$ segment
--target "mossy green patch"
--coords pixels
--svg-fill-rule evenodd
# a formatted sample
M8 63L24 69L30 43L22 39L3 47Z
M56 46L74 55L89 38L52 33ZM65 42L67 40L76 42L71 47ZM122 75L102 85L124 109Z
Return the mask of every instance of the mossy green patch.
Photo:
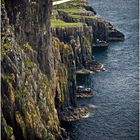
M90 46L91 44L91 42L88 38L84 37L84 42L82 42L86 45Z
M74 15L70 14L70 16L77 19L80 19L84 16L78 15Z
M13 80L14 76L14 74L1 74L1 76L4 80L8 80L9 81Z
M51 27L82 27L83 25L83 23L79 23L81 22L77 23L69 22L65 22L61 20L51 20Z
M32 46L27 42L24 44L23 45L24 49L28 49L32 51L33 51Z
M30 42L23 42L25 43L21 42L23 43L19 42L19 46L18 47L19 51L21 51L25 52L26 51L35 52L32 47L29 43Z
M29 68L30 69L34 68L36 65L35 63L28 58L24 60L25 67Z
M11 128L8 124L6 127L6 129L9 133L13 132L12 126Z
M95 16L84 16L76 14L69 14L69 16L76 19L81 19L79 20L84 19L99 19L99 17Z
M11 126L7 125L5 128L5 130L7 134L9 140L14 140L15 139L13 133L13 128Z
M23 98L29 96L29 93L19 91L15 91L16 98Z
M64 8L60 10L68 13L85 13L87 11L85 9L80 7L81 8Z
M2 43L1 50L1 55L3 56L7 55L12 47L12 44L10 43L4 43L3 45Z

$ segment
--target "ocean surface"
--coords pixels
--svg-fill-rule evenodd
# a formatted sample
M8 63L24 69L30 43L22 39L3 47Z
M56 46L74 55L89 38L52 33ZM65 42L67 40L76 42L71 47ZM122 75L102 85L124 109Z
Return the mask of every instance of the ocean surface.
M92 109L90 113L89 117L73 122L65 124L65 127L69 134L72 140L138 140L139 138L139 90L138 86L139 82L138 77L138 58L139 54L138 35L138 0L89 0L89 2L98 14L103 17L107 20L111 22L114 26L116 28L125 34L126 39L122 42L114 42L110 43L109 48L105 50L101 51L94 51L93 54L98 62L102 62L108 71L87 75L89 76L81 76L77 77L77 81L79 85L83 85L91 88L96 95L92 98L88 99L84 99L78 100L78 103L83 105L92 104L96 106L96 108Z

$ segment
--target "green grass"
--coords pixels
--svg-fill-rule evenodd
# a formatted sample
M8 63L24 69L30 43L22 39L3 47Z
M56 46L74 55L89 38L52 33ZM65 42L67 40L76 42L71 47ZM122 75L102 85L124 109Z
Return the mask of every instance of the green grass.
M73 15L71 14L70 16L77 19L81 19L83 16L79 15Z
M70 15L71 17L79 19L85 18L90 19L98 19L98 17L96 16L87 16L75 15Z
M24 62L25 66L31 69L35 67L37 65L29 59L28 58L24 60Z
M51 27L78 27L76 26L80 27L83 26L83 23L79 23L69 22L65 22L61 20L51 20Z
M64 8L59 10L69 13L85 13L87 11L83 8Z
M10 81L14 79L14 74L3 74L2 72L1 76L3 79L8 80Z

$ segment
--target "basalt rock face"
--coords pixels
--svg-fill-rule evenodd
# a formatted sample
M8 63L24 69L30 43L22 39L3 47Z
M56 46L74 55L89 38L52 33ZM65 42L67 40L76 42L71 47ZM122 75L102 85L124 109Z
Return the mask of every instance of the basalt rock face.
M80 27L76 26L75 27L71 27L59 28L61 27L52 28L52 35L59 38L62 41L68 44L72 49L74 56L74 60L76 64L76 67L77 69L85 67L87 68L89 66L90 62L94 61L94 60L92 56L92 49L91 45L93 37L92 34L92 28L89 27L85 25L84 25Z
M60 48L57 48L57 45L53 46L52 41L50 34L50 23L51 5L51 1L47 0L35 1L29 1L23 0L19 2L18 0L10 1L6 0L2 2L2 56L1 60L2 64L1 72L2 90L2 139L5 140L34 140L43 140L47 139L48 140L63 139L61 135L61 131L59 119L59 111L64 110L68 106L76 106L76 102L75 87L76 86L75 79L75 75L73 75L75 66L73 62L73 55L70 49L65 49L65 44L63 43ZM73 91L69 91L70 88Z
M96 15L96 13L93 8L88 5L87 0L78 0L80 1L65 3L54 7L52 19L53 20L51 30L53 36L59 38L61 42L62 41L67 44L72 48L76 65L76 69L81 69L85 68L94 71L96 66L101 64L96 62L92 55L92 51L94 51L93 47L96 46L96 47L101 46L105 47L108 46L108 42L110 41L117 40L122 40L124 39L124 35L122 33L115 29L113 27L110 23L106 21L101 17ZM55 23L57 23L58 20L58 23L61 21L60 25ZM77 24L79 23L83 24L81 25Z
M92 34L93 38L92 42L93 44L97 42L97 40L106 41L106 42L113 41L117 41L124 40L124 35L119 31L113 28L112 24L104 19L103 17L96 15L96 11L95 13L94 9L87 5L86 6L80 5L83 10L84 11L77 12L72 11L68 12L68 11L62 8L63 9L58 9L58 17L62 20L66 22L81 22L87 24L87 25L92 27ZM73 8L72 6L74 5L69 5L65 7L67 7L72 9Z
M33 48L37 53L37 60L39 63L41 70L48 75L48 76L51 80L51 67L53 67L53 63L50 61L52 56L52 50L50 44L51 43L50 36L50 16L52 8L52 4L51 0L46 0L48 1L43 0L39 1L32 1L22 0L19 2L18 0L14 0L8 1L9 0L4 0L5 4L5 8L9 19L9 24L14 26L15 32L14 31L15 35L17 41L24 43L28 42Z
M105 21L102 17L95 15L95 12L87 11L89 12L82 13L78 14L80 13L74 13L74 15L72 15L63 11L64 10L58 10L59 15L60 19L61 19L67 22L81 22L87 24L87 25L92 27L93 31L92 34L93 38L92 43L96 43L97 38L98 39L100 40L109 42L109 41L116 40L114 39L115 37L117 42L117 40L122 40L124 39L124 35L119 31L113 28L113 27L109 22ZM119 37L121 38L123 39L119 39Z
M54 68L56 72L56 93L55 100L56 108L58 112L59 117L61 117L61 112L66 111L64 110L70 106L77 106L76 97L76 77L75 73L76 69L75 63L74 56L72 49L72 48L63 42L62 42L57 38L53 37L53 43L54 63L55 68Z
M125 38L125 36L119 31L115 29L111 29L113 30L109 30L109 35L108 33L109 37L109 41L123 41Z

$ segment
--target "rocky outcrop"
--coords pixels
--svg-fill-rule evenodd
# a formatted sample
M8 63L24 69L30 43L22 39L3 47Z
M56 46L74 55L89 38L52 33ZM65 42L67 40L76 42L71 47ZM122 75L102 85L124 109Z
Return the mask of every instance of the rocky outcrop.
M58 9L58 14L60 19L65 21L66 22L81 22L87 24L87 25L92 27L92 34L93 38L92 43L93 44L95 45L97 42L98 44L97 40L109 42L110 41L117 41L124 40L124 35L119 31L113 28L112 24L104 20L104 18L100 16L97 16L96 13L93 8L92 8L88 6L82 6L81 4L81 10L76 12L73 8L74 7L68 6L68 8L72 10L66 10L64 7L60 9Z
M76 69L74 58L74 54L73 53L72 48L63 42L62 42L57 38L54 37L53 40L53 48L55 69L56 73L56 92L55 101L56 107L59 113L59 114L65 110L65 108L69 107L70 106L77 106L76 97L76 77L75 73Z
M70 46L72 47L76 64L76 68L77 70L82 69L88 69L94 71L105 70L102 66L102 65L96 62L92 55L92 51L94 51L93 47L100 48L104 48L108 47L109 43L108 44L109 41L118 40L122 40L124 39L124 35L122 33L115 29L113 27L110 23L106 21L101 17L96 15L96 13L92 7L88 6L87 1L81 0L81 4L79 1L75 2L70 2L67 4L65 3L59 6L56 6L53 11L51 31L53 36L57 37L62 41L66 43Z
M125 37L121 32L117 30L112 28L113 29L109 30L109 41L122 41L126 38Z
M57 37L62 41L68 44L72 48L74 56L74 60L76 63L76 68L88 67L89 63L90 62L94 59L92 59L92 53L91 55L92 50L91 45L92 38L91 31L92 33L92 29L89 27L85 25L84 25L80 27L76 26L78 27L67 27L63 28L62 26L62 28L58 27L52 28L52 32L53 36L55 36ZM89 36L87 35L91 35Z
M62 116L62 120L60 121L62 121L65 122L63 121L67 122L74 121L82 118L88 114L89 112L89 110L90 108L86 106L81 106L83 107L72 108L68 108L68 110L67 110L61 114Z

